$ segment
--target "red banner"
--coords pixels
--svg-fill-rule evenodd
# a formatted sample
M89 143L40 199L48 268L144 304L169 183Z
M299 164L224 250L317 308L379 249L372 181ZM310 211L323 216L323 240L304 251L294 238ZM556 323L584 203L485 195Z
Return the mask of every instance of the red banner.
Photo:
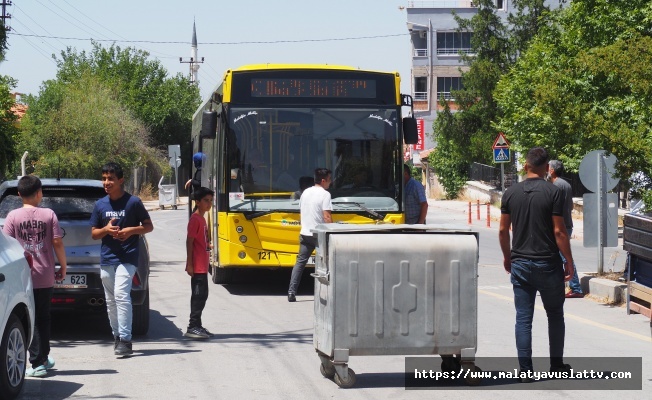
M417 151L421 151L425 150L425 121L422 119L417 119L418 140L417 144L414 145L414 150Z

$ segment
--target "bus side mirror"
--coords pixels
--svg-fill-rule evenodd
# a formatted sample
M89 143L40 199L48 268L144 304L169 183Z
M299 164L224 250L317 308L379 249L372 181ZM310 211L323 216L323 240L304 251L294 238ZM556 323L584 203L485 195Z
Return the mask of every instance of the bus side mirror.
M217 135L216 136L217 124L217 119L218 115L216 111L203 111L202 116L202 126L200 136L203 139L215 139Z
M403 135L405 144L418 144L418 132L416 119L413 117L406 117L402 119L403 131Z

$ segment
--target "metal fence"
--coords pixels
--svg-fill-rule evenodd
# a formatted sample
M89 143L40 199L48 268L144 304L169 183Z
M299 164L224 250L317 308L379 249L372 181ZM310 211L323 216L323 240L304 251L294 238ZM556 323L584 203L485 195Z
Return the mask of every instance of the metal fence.
M469 180L482 182L499 190L502 189L501 184L501 168L473 162L470 166ZM514 163L506 163L504 168L505 176L505 189L517 181L516 169Z

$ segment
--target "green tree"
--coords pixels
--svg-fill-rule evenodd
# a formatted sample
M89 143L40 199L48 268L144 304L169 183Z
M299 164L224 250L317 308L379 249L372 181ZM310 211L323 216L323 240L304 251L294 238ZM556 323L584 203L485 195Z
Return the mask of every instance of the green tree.
M470 20L455 16L458 26L458 31L472 31L471 54L462 54L461 58L468 68L462 75L463 89L452 93L459 110L453 114L448 107L438 114L433 131L433 138L438 148L447 147L446 151L440 150L432 154L433 164L450 198L455 198L467 179L470 162L478 162L488 164L493 162L490 147L497 133L494 123L501 117L501 111L494 97L494 92L498 83L514 64L518 55L529 45L529 39L537 33L549 18L549 8L544 4L544 0L513 0L513 6L517 13L508 15L509 24L505 23L497 13L493 0L479 0L474 2L478 11ZM456 147L460 148L456 151L452 151Z
M4 21L0 22L0 62L4 61L4 56L7 49L7 41L6 28L4 25Z
M447 199L452 199L456 198L468 179L468 174L469 164L464 154L464 149L468 147L468 143L459 142L462 140L468 140L470 136L460 135L461 124L451 111L448 102L443 100L439 103L443 106L443 111L439 113L437 118L434 122L434 129L437 134L437 146L435 150L431 152L428 159L430 164L434 166L439 181L445 189Z
M7 76L0 75L0 166L0 180L7 176L10 168L17 158L17 154L15 146L15 138L19 131L16 125L18 117L12 111L15 101L11 95L11 91L16 85L15 80Z
M0 143L3 143L0 147L0 181L5 177L10 166L14 161L16 157L16 153L14 143L14 137L17 132L16 123L17 117L11 110L15 103L11 95L11 91L16 85L16 81L7 76L0 75ZM4 25L4 21L0 21L0 62L4 61L4 56L7 49L7 42L6 29Z
M649 51L652 41L652 6L649 1L637 0L616 3L606 0L575 0L555 20L555 24L542 30L508 75L500 81L495 94L503 115L496 127L506 133L517 151L523 152L533 146L539 145L548 148L554 156L562 160L570 171L577 171L581 159L591 150L604 149L616 155L619 160L617 167L619 177L628 180L634 172L642 172L649 179L652 174L652 56Z
M121 48L115 45L106 48L94 42L92 50L88 53L84 51L79 52L70 48L62 52L58 62L57 80L63 82L72 82L87 73L94 75L117 93L118 101L133 113L150 131L153 146L167 149L168 144L181 144L182 154L187 154L190 150L190 135L192 115L200 103L199 90L197 86L190 83L189 79L179 74L171 78L158 60L150 60L147 52L133 48Z
M47 177L62 176L73 178L97 178L99 166L110 160L118 162L127 168L145 165L156 165L163 169L167 164L164 155L157 149L149 145L151 141L146 126L133 116L119 101L115 92L94 75L86 73L67 83L52 81L45 84L38 98L33 98L23 124L23 130L19 142L20 149L30 151L31 172Z

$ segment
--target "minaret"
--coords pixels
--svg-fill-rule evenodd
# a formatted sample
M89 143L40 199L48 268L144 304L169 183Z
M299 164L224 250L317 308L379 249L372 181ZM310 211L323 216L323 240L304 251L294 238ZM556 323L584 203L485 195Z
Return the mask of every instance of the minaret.
M193 32L192 36L191 57L191 62L189 63L190 73L190 79L191 83L198 84L198 71L200 67L198 62L199 60L197 56L197 41L195 21L193 21Z

